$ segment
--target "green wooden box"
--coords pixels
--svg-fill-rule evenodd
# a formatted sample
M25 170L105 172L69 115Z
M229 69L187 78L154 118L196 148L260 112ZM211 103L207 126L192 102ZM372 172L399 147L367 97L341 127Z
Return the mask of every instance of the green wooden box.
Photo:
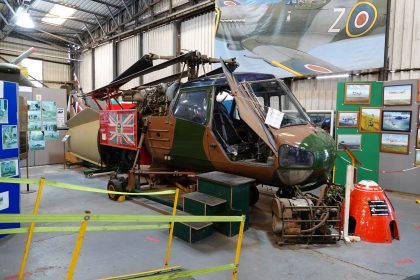
M179 222L174 224L174 235L181 239L190 243L193 243L203 239L213 234L214 233L213 224L211 223L179 223Z
M191 214L195 215L199 215L208 216L217 215L222 212L226 210L227 205L226 200L222 199L202 193L198 192L189 193L184 195L183 200L184 201L183 206L184 211Z

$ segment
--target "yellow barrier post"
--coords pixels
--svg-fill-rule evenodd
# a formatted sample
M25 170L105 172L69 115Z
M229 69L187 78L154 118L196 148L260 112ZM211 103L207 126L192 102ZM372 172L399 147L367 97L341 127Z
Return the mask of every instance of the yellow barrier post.
M88 221L90 218L89 214L91 213L87 211L86 210L86 215L83 220L81 224L78 236L75 247L73 253L72 259L69 267L67 275L66 280L71 280L74 274L78 259L80 250L83 243L84 237L86 230Z
M29 229L25 247L24 254L22 260L18 279L21 280L23 279L26 263L29 252L31 242L34 230L35 224L34 222L31 222ZM39 182L39 186L37 195L33 211L33 213L35 216L38 212L41 197L44 184L45 178L41 178Z
M170 227L168 240L168 244L165 261L164 268L167 269L168 267L170 255L172 241L174 228L174 223L172 220ZM179 189L176 189L174 203L172 214L172 216L175 216L176 214L177 207L178 203Z
M242 244L243 233L244 231L245 221L246 217L244 215L242 222L241 220L239 232L237 245L234 263L234 267L233 271L232 280L236 280L237 278L238 269L240 257L241 248Z

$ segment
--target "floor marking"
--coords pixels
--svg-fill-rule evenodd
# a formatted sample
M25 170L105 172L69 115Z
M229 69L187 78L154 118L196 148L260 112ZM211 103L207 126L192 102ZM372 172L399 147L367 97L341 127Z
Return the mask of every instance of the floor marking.
M406 259L397 260L396 263L399 264L414 263L414 262L413 260L409 258L404 258Z
M152 237L146 237L145 240L150 241L156 243L160 243L160 239Z
M9 280L18 279L19 275L17 274L13 275L6 276L2 279L4 280ZM31 272L25 272L23 276L24 277L29 277L31 274Z

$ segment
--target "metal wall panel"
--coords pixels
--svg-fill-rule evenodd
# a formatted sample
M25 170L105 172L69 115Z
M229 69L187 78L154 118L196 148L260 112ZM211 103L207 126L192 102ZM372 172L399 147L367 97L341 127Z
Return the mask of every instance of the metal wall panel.
M64 82L71 82L70 66L68 65L61 64L43 61L43 80L44 80L46 84L47 82L49 87L59 88L62 84Z
M175 55L175 29L172 23L168 25L164 25L159 27L143 33L143 54L152 53L163 55ZM143 79L143 84L163 77L174 74L174 67L172 66L167 68L144 76ZM164 62L164 60L158 60L154 61L154 65Z
M85 52L80 55L79 70L79 74L78 78L80 83L80 85L84 92L87 93L93 90L92 71L92 51L90 50Z
M213 57L214 55L214 11L206 14L198 16L188 20L181 23L181 50L184 51L186 50L191 51L196 50L208 56ZM207 72L212 70L212 65L205 65L205 71ZM200 74L204 74L202 69L200 66Z
M420 69L420 1L416 0L399 0L397 1L391 1L390 14L389 45L388 58L389 56L389 69L394 71L389 74L388 80L415 79L420 78L420 70L412 70L399 72L400 69Z
M95 76L94 85L94 89L96 89L106 85L113 80L114 68L114 64L113 53L114 47L112 42L100 46L95 48L94 59L94 78Z
M291 85L291 89L292 91L303 106L308 110L336 110L336 103L337 83L343 81L351 82L364 81L378 81L378 75L372 74L373 75L354 76L348 79L329 79L319 80L315 79L297 80L293 81Z
M140 35L133 36L118 43L117 60L117 74L119 75L137 61L139 60L140 56ZM140 85L140 78L136 78L120 88L124 89L129 89Z

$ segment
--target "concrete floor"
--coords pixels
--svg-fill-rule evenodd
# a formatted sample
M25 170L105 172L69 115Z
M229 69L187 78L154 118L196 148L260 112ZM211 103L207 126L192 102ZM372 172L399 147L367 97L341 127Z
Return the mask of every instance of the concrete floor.
M238 279L403 279L420 273L420 205L415 203L415 198L390 193L389 196L396 210L402 239L391 244L377 244L361 242L348 245L341 242L335 245L299 245L278 247L274 241L274 237L270 232L271 217L265 211L270 200L264 195L252 210L251 217L251 228L245 232L243 243ZM141 231L111 232L87 232L74 279L90 279L131 273L163 267L167 241L167 230L145 230ZM39 213L79 213L89 209L92 213L111 214L157 214L152 209L153 203L144 199L119 203L109 200L106 195L81 192L45 187ZM77 233L35 233L27 265L26 279L64 279L68 268ZM195 269L233 262L236 238L228 238L216 232L213 236L192 245L175 238L170 265L181 265L186 269ZM22 257L26 235L21 234L0 239L0 279L8 280L16 279ZM83 177L82 168L63 169L62 165L51 166L30 168L30 174L32 178L46 177L47 179L101 188L105 188L107 177L88 179ZM31 213L36 193L21 195L21 213ZM231 272L221 272L204 276L195 277L195 279L230 279Z

